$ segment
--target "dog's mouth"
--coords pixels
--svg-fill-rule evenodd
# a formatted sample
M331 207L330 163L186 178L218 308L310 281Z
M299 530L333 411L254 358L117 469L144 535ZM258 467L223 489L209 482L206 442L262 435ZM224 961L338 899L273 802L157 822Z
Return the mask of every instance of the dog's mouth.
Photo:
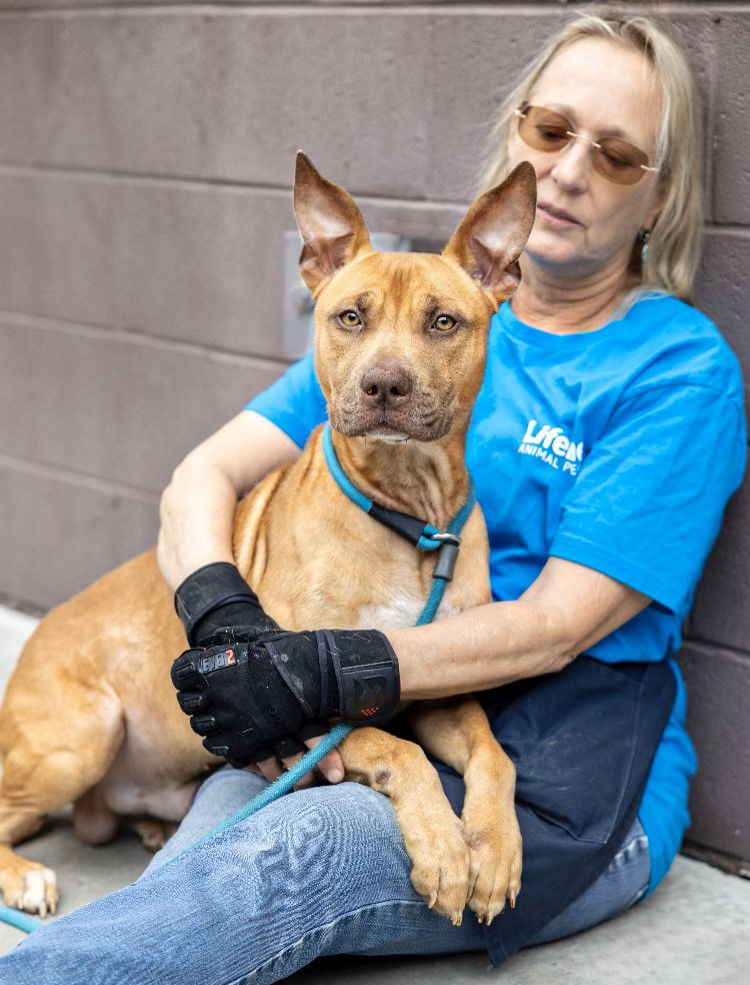
M451 415L436 413L429 415L400 414L395 412L385 414L381 411L376 414L354 413L338 413L331 407L331 423L340 433L352 437L364 436L369 440L377 440L392 444L413 441L429 442L439 439L450 431L452 424Z
M364 433L366 437L392 443L396 443L408 441L413 436L403 431L404 430L383 419L382 419L368 431Z

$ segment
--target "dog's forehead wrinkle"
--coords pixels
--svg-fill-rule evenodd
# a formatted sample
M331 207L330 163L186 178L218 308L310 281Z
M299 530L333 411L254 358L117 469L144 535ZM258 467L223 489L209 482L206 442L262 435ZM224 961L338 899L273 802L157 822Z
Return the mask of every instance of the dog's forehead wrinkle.
M381 294L399 294L405 292L422 295L427 291L438 296L452 296L458 291L462 293L466 290L466 282L461 276L461 271L436 254L418 253L379 253L375 252L357 261L357 269L350 269L350 276L357 275L360 285Z

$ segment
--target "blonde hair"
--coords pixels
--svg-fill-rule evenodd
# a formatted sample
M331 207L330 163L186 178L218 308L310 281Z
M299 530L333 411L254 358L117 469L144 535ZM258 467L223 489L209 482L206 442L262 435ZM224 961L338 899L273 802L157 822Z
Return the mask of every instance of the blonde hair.
M694 284L700 259L702 216L701 162L702 156L702 126L700 98L693 73L681 44L667 25L651 16L619 16L608 10L585 12L563 27L532 62L524 76L502 103L488 140L483 169L479 181L479 192L485 191L502 181L508 171L507 146L514 110L526 102L545 68L562 49L579 40L590 38L608 39L643 53L651 62L661 93L661 118L657 133L656 162L667 188L664 205L651 230L645 259L641 260L641 238L636 238L631 259L631 270L639 286L636 292L663 291L694 304Z

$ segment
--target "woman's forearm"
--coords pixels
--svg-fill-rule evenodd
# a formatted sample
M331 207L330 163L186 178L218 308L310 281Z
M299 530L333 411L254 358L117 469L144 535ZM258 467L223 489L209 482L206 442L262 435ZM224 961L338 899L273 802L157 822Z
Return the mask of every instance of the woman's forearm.
M551 557L534 582L517 601L491 603L475 607L450 618L423 626L386 632L399 660L402 697L407 700L436 698L492 688L521 679L559 671L572 660L636 615L651 601L647 596L600 572L560 558Z
M156 556L163 576L173 590L189 575L204 565L219 561L234 563L232 544L234 514L238 499L276 467L299 456L300 450L280 428L253 411L245 410L237 415L190 453L175 470L170 483L163 493L160 506L161 526Z
M161 524L157 548L157 557L162 576L174 591L188 575L204 565L218 561L234 562L232 547L233 517L237 502L237 494L231 482L220 470L203 465L193 465L187 461L176 469L171 482L162 495L160 507Z
M513 602L496 602L476 607L449 618L423 626L386 632L399 660L402 699L406 700L431 699L492 688L520 679L558 671L574 657L568 636L557 620L536 603L521 599Z

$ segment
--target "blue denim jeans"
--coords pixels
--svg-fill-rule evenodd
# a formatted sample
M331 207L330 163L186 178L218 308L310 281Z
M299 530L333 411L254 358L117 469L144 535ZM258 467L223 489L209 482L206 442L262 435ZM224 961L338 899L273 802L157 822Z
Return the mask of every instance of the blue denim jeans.
M250 800L267 782L254 774L225 767L203 782L180 828L134 884L90 904L34 933L0 961L0 985L110 985L262 985L282 980L319 956L342 954L377 955L457 953L484 949L483 931L467 909L461 928L430 911L409 882L410 865L389 799L364 786L348 782L291 793L169 865L162 864ZM540 943L567 936L611 917L632 905L645 893L650 873L647 839L637 820L605 873L530 943Z

